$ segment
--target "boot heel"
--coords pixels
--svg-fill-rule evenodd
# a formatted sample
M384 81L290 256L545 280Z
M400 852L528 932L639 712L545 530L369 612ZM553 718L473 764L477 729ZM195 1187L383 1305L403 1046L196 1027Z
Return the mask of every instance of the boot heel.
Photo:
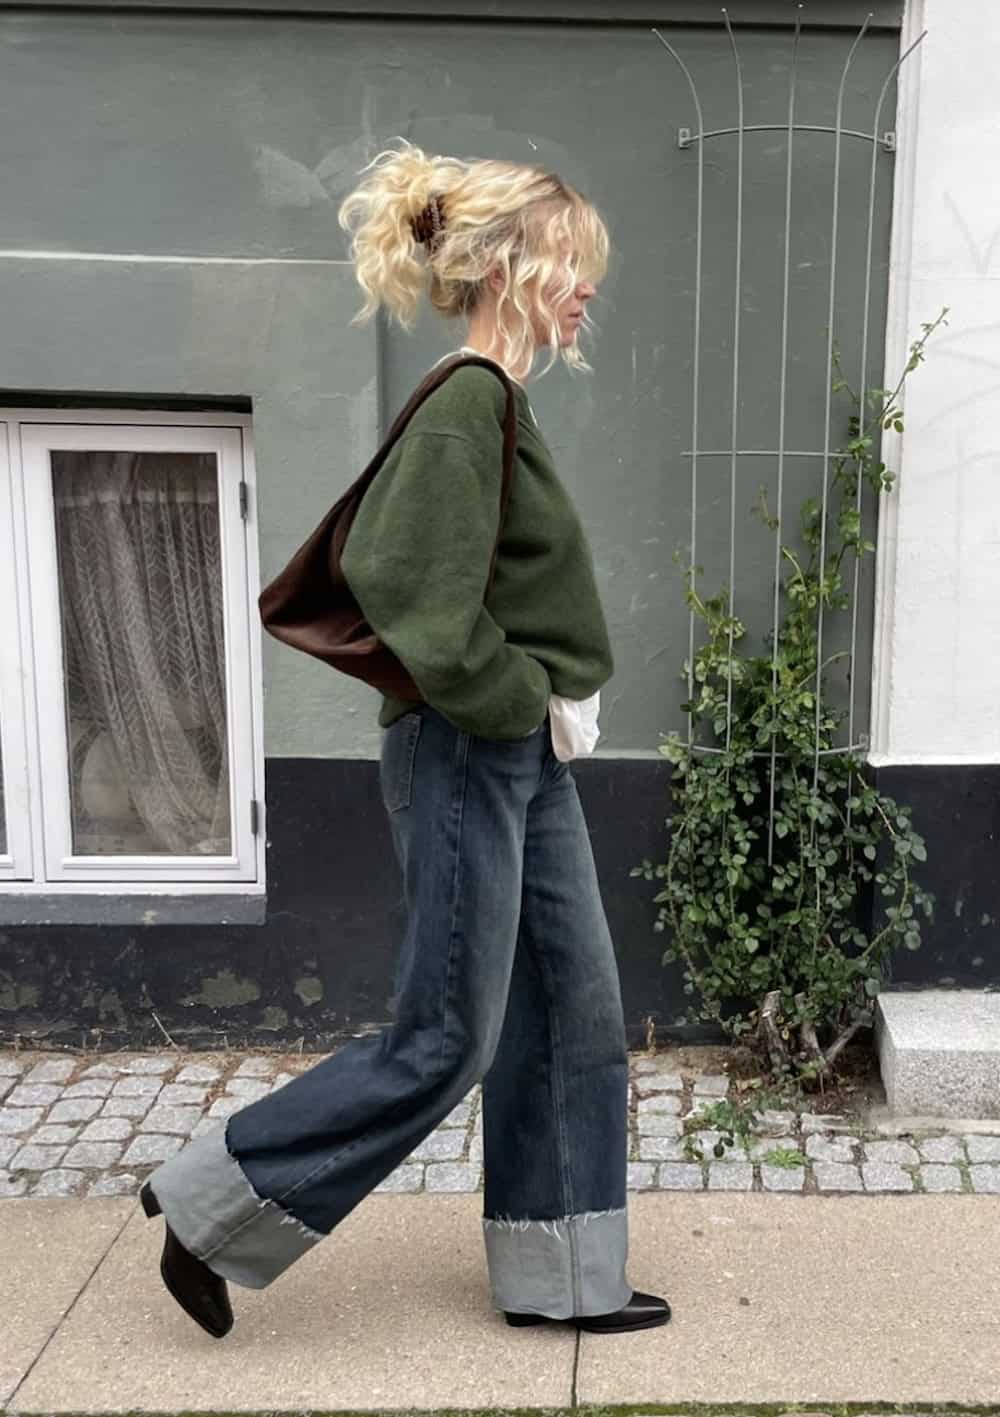
M547 1322L545 1316L526 1313L509 1312L505 1312L506 1321L509 1325L517 1327L538 1325Z
M140 1198L143 1210L148 1218L152 1218L162 1213L161 1208L151 1187L148 1181L142 1187L140 1191Z

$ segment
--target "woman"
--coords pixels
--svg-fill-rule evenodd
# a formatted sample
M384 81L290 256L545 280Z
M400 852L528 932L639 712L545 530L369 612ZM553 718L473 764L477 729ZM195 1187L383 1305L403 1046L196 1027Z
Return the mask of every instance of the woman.
M567 759L593 742L575 729L612 673L612 658L586 538L518 381L518 455L491 588L484 602L499 520L505 388L487 365L461 366L420 406L361 504L343 554L343 571L368 620L421 687L422 702L383 699L380 784L404 878L408 923L396 970L396 1020L378 1036L362 1037L196 1141L156 1171L141 1193L146 1213L166 1216L163 1279L184 1310L219 1338L233 1325L226 1281L262 1288L333 1228L481 1081L484 1130L484 1241L494 1303L515 1326L563 1319L591 1332L631 1331L667 1322L671 1311L664 1299L633 1292L626 1280L627 1054L618 975L584 819ZM607 259L607 232L595 209L559 178L534 168L498 162L433 159L405 143L378 156L341 209L369 316L381 306L409 325L425 290L438 313L468 319L466 346L522 380L542 352L587 369L576 340Z

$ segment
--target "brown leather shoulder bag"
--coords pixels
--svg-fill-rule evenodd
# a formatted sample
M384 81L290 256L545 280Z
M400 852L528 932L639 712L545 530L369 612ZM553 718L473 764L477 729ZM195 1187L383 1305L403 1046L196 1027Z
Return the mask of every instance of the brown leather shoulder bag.
M362 498L415 411L457 368L474 363L490 369L503 384L507 396L503 440L503 469L500 505L501 530L512 485L517 429L517 411L512 383L500 367L484 357L463 355L440 364L422 381L392 425L383 444L359 478L347 489L280 573L261 592L258 603L262 624L273 637L393 696L422 702L423 695L400 660L381 642L365 618L346 581L341 566L341 555ZM493 581L500 531L490 564L487 592Z

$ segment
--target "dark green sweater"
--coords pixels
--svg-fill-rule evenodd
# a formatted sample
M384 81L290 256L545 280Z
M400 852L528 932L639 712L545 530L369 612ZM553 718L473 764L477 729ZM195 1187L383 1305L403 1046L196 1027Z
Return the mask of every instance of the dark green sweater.
M421 405L363 498L342 557L343 572L370 625L405 666L427 702L459 728L478 736L509 740L528 735L542 723L551 693L582 700L597 691L613 674L612 653L584 530L530 411L526 393L518 384L518 449L493 586L484 606L484 594L499 521L505 393L498 379L486 368L469 365L458 370ZM414 704L385 696L378 722L385 728Z

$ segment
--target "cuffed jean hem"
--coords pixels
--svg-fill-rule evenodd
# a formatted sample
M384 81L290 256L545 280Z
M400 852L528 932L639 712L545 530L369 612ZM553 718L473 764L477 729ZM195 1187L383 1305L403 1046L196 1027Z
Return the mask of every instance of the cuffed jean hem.
M312 1229L274 1201L259 1197L226 1145L224 1125L190 1142L182 1151L158 1168L151 1178L151 1186L168 1225L182 1245L219 1276L245 1287L263 1288L325 1236Z
M557 1320L616 1312L627 1304L633 1292L625 1277L628 1244L627 1215L625 1208L603 1212L587 1212L551 1220L484 1218L483 1227L491 1287L495 1306L502 1311L537 1314Z

